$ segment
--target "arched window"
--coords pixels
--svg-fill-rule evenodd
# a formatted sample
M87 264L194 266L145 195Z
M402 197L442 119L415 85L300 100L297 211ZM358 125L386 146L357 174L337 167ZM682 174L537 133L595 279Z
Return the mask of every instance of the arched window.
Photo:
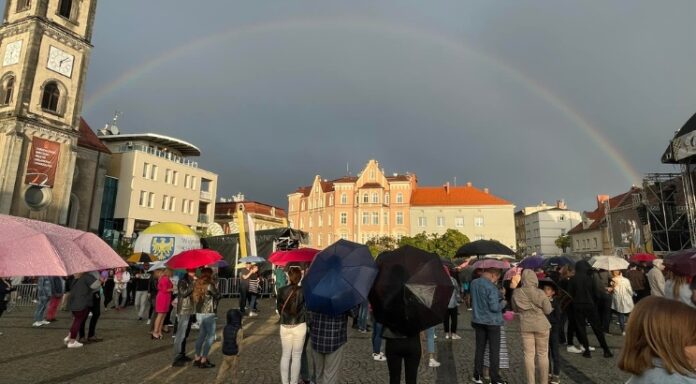
M59 8L59 15L66 18L70 19L72 14L73 1L71 0L61 0Z
M363 196L363 203L369 203L369 195L366 193L364 193Z
M42 99L41 106L43 109L58 113L60 95L60 91L57 82L49 82L44 86Z
M15 78L13 75L9 75L3 80L2 85L2 101L4 105L10 104L13 99L13 93L15 86Z

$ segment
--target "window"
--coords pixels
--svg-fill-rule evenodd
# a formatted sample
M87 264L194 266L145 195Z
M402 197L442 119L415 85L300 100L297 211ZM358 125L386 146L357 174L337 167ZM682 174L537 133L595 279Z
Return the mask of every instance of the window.
M148 193L145 191L141 191L140 194L139 204L141 207L145 207L147 203Z
M6 105L11 103L13 98L13 94L15 82L15 80L14 76L8 76L3 83L2 88L3 86L2 93L3 91L2 98L3 104Z
M373 212L372 215L372 224L374 225L378 225L379 223L379 213L377 212Z
M576 248L579 249L580 249L580 240L576 240Z
M384 212L383 215L383 223L384 225L388 225L389 223L388 217L389 219L389 217L387 212Z
M309 220L308 225L309 223L309 228L312 228L313 226L313 221L311 216L310 215Z
M144 163L143 166L143 170L142 177L144 178L148 178L149 174L149 165L148 163Z
M386 194L385 192L384 199L384 203L385 205L389 205L390 195L388 192Z
M19 0L17 6L17 12L23 11L29 9L31 6L31 0Z
M321 215L320 215L318 219L318 227L322 227L323 225L323 219Z
M328 226L332 226L332 216L330 213L328 216L328 221L327 219Z
M396 224L399 225L403 225L404 223L403 213L401 212L397 212L396 215Z
M178 186L178 176L179 172L177 171L173 171L173 184L176 186Z
M455 226L459 228L464 227L464 218L462 217L456 217L455 220Z
M475 226L478 227L483 227L484 225L484 218L482 217L476 217L475 220Z
M344 240L347 240L348 239L348 235L345 233L341 233L340 238Z
M426 227L427 225L427 218L425 217L419 217L418 220L418 226L421 227Z
M61 0L59 7L59 15L65 18L66 18L70 19L72 14L72 6L73 1L71 0Z
M194 214L195 205L194 201L190 201L189 206L189 214Z
M369 201L369 197L367 193L364 193L363 196L363 203L368 203Z
M333 194L329 196L329 206L333 206L334 204L334 198Z
M305 201L302 201L301 204L301 210L304 211L306 207L306 205Z
M403 203L403 195L400 191L399 193L397 193L396 199L396 203L400 204Z
M182 213L186 213L188 211L187 202L189 200L183 199L182 200L182 210L181 208Z
M372 196L372 203L376 204L379 203L379 194L377 193L373 193Z
M482 235L476 235L475 238L475 240L484 240L484 236Z
M59 102L60 96L60 91L57 82L49 82L44 86L41 107L45 110L53 112L58 113Z
M317 244L318 246L322 246L322 238L321 234L317 234Z
M185 176L184 183L184 187L188 189L189 187L190 189L190 175L186 174Z
M194 176L192 176L191 181L191 188L192 190L196 190L197 186L197 178Z
M165 174L165 183L167 184L171 184L172 180L172 172L170 169L166 169Z
M175 197L171 197L170 200L169 211L175 211L176 202L176 198Z
M437 219L437 226L440 227L444 227L445 225L445 218L442 216L438 216Z
M154 208L155 200L155 194L151 192L149 194L148 203L148 207L150 208Z
M565 221L565 215L564 217L563 215L559 217L560 222L561 221Z
M153 164L151 168L151 172L150 179L155 180L156 180L158 167L157 166Z
M165 195L163 195L162 208L162 210L167 210L169 205L169 196Z
M341 203L342 205L346 205L347 203L347 195L346 193L342 193L341 196Z
M594 247L596 248L598 247L598 243L597 238L593 238L594 242Z
M341 214L340 212L340 224L343 225L347 225L347 214L346 212L342 212Z
M366 225L369 224L369 213L367 212L363 212L362 217L362 224Z

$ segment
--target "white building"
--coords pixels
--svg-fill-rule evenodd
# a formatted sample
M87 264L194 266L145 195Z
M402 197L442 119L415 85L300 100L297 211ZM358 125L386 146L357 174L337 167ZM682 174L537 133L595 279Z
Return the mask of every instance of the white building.
M530 255L534 253L546 256L553 256L560 255L563 251L554 243L559 236L566 235L573 228L583 220L579 212L571 211L565 208L552 207L548 209L537 211L525 216L526 254Z

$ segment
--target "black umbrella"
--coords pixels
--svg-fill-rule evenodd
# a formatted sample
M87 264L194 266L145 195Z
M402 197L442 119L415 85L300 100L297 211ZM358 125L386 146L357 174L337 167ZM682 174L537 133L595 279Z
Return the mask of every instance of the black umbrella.
M388 251L379 255L376 261L379 271L369 295L369 300L372 306L375 318L379 322L392 329L406 335L413 335L442 322L448 306L454 287L448 275L444 269L441 259L436 255L411 246L404 246L393 251Z
M514 256L515 252L503 244L493 240L476 240L476 241L468 243L459 248L456 254L457 257L471 256L496 255L509 255Z

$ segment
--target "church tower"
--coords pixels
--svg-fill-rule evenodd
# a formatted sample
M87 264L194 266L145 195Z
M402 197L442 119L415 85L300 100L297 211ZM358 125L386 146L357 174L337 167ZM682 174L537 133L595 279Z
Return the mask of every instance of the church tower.
M85 83L91 49L91 41L97 0L6 0L3 22L0 28L0 213L33 218L61 224L66 224L72 184L75 173L76 150Z

